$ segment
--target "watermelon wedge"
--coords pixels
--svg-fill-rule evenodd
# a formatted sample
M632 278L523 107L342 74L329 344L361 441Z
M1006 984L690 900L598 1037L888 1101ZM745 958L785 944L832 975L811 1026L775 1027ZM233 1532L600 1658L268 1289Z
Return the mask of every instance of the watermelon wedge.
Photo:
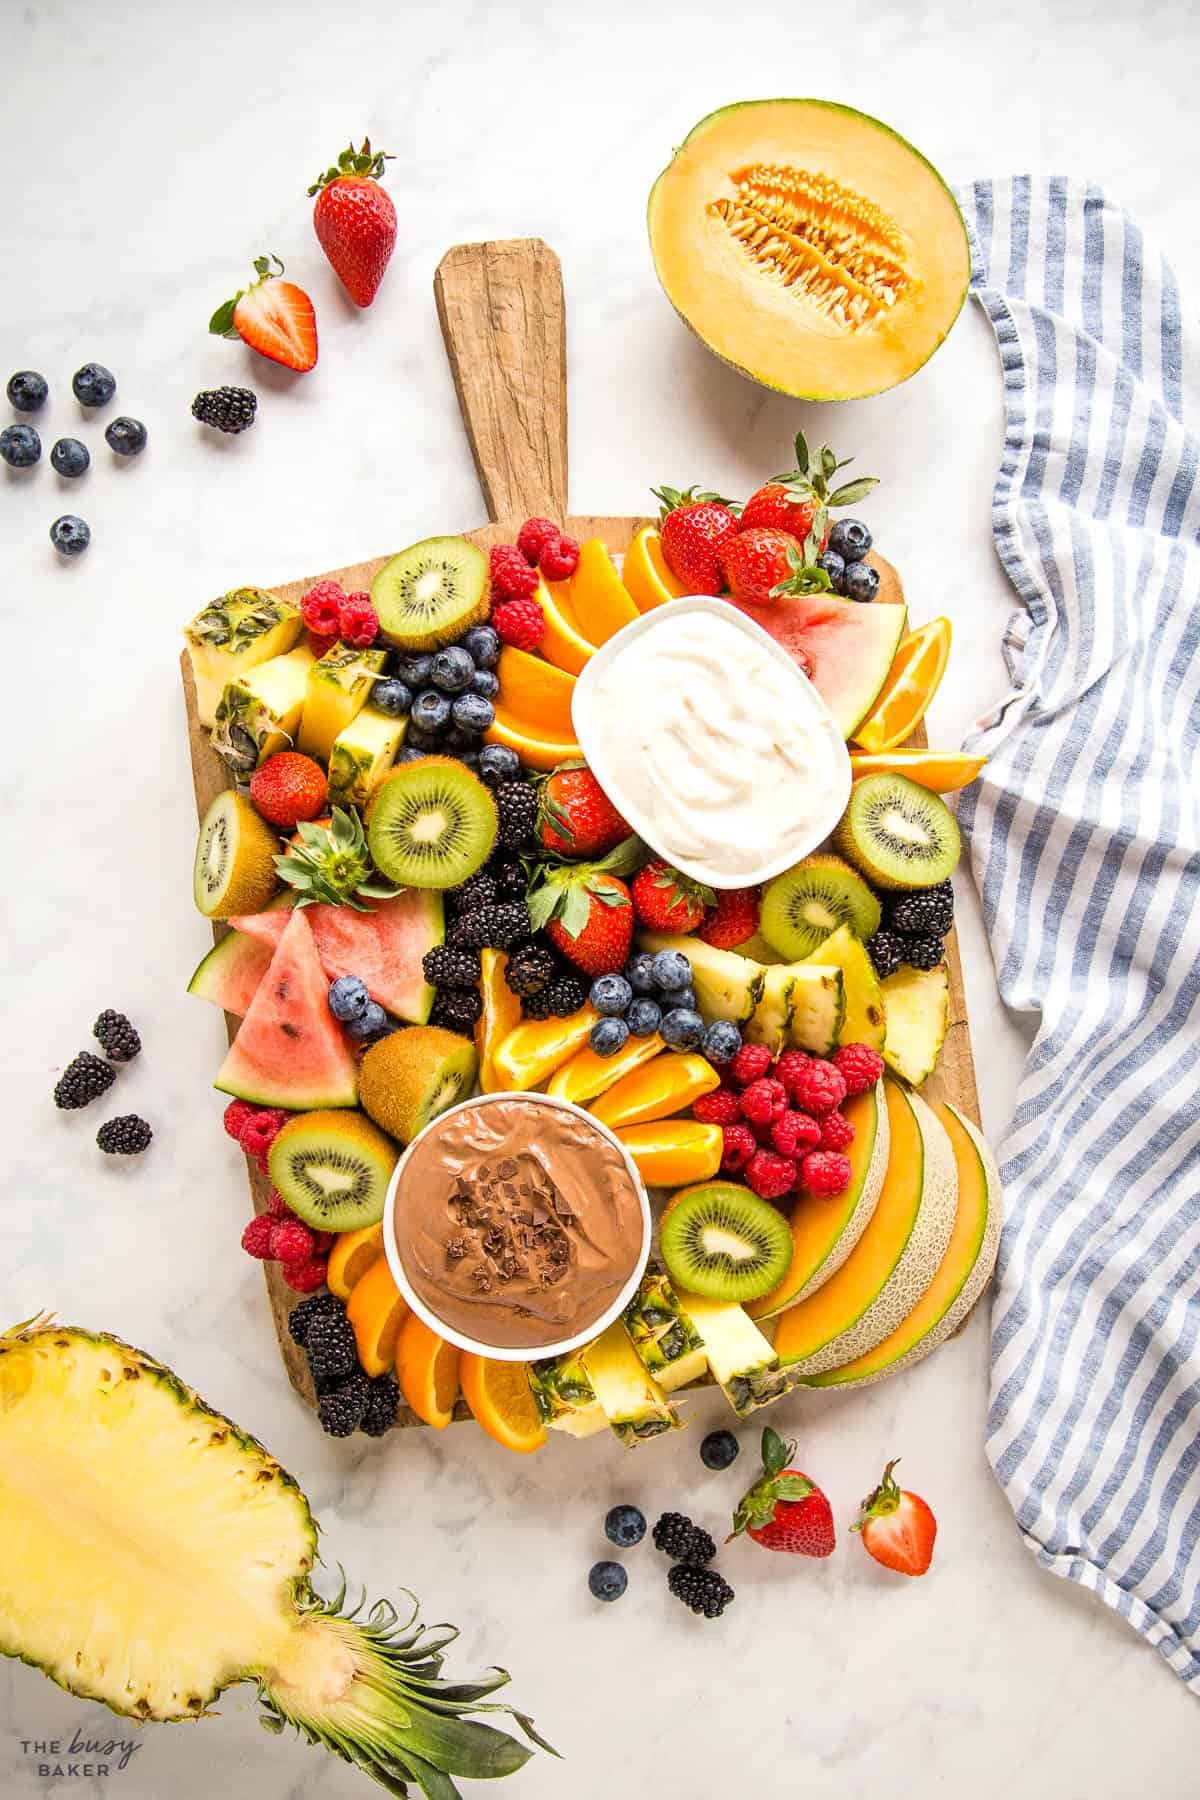
M730 600L745 616L753 620L804 666L796 651L803 650L812 667L811 679L833 714L845 738L849 738L871 710L889 674L899 644L907 628L907 607L901 603L858 604L831 594L780 596L769 606L757 607Z
M239 1017L244 1017L271 961L273 949L257 937L230 929L201 961L194 972L187 991L205 999Z
M318 955L330 981L344 975L355 975L364 981L372 998L396 1017L412 1023L427 1023L435 992L425 980L421 963L426 952L445 939L442 894L413 888L393 898L373 901L371 912L320 904L303 909L315 941ZM260 913L241 916L235 921L238 930L272 947L280 943L291 909L277 905Z
M219 1090L261 1105L298 1110L355 1106L357 1099L357 1065L345 1035L327 1008L328 979L319 957L305 909L287 915L284 932L214 1083Z

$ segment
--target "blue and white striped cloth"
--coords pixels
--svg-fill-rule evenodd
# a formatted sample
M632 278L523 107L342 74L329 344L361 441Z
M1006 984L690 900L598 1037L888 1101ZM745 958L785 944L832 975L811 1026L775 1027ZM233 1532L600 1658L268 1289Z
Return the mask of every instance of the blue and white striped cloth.
M993 1310L989 1458L1029 1545L1044 1568L1091 1589L1139 1630L1200 1695L1200 693L1200 346L1169 267L1102 191L1072 180L980 182L959 195L974 237L973 291L994 327L1004 372L1007 439L993 499L994 541L1020 601L1005 642L1013 689L970 740L992 760L960 806L1004 1002L1038 1021L1012 1122L1000 1147L1008 1210Z

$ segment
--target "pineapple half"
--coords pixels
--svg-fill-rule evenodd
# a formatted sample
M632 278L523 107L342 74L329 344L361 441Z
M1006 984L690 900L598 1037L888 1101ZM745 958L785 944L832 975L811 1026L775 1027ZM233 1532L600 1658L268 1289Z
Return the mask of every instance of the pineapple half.
M399 1796L410 1781L439 1800L460 1794L451 1777L492 1778L518 1770L533 1752L513 1736L462 1715L475 1711L510 1713L532 1741L549 1750L525 1716L500 1703L480 1703L509 1679L501 1669L467 1683L441 1681L441 1652L458 1634L449 1626L425 1627L381 1600L362 1618L343 1610L346 1583L326 1602L311 1587L318 1529L300 1488L256 1441L213 1410L166 1368L116 1339L38 1320L0 1337L0 1650L40 1668L67 1691L143 1720L172 1721L200 1717L225 1686L256 1681L266 1727L278 1733L289 1723Z

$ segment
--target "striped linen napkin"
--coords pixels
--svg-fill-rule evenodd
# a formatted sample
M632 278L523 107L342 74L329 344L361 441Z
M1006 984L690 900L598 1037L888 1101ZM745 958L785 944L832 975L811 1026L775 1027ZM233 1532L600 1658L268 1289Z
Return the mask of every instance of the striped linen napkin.
M994 541L1020 602L1005 639L1012 689L969 742L992 760L959 806L1004 1002L1038 1023L1001 1154L1008 1210L993 1311L988 1455L1029 1546L1045 1569L1091 1589L1155 1645L1177 1673L1200 1695L1200 735L1200 365L1195 316L1185 316L1173 274L1130 219L1097 189L1071 180L979 182L958 196L974 235L973 292L992 322L1003 366L1007 438L993 500Z

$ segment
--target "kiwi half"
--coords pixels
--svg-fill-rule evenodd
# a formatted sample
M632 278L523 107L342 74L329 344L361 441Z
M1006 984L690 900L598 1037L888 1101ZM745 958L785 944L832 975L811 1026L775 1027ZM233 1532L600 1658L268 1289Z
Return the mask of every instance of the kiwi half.
M378 787L368 810L368 843L376 866L389 879L405 887L442 890L461 884L479 869L494 847L498 826L495 803L485 785L459 761L450 757L428 756L392 769Z
M871 937L878 930L882 916L879 902L858 873L838 856L815 853L766 884L762 898L759 930L773 949L790 962L812 955L833 931L846 924L861 942Z
M383 636L392 644L415 652L433 650L451 642L487 617L490 587L489 564L486 553L462 537L436 537L420 541L395 556L376 574L371 586L371 597Z
M457 1034L434 1026L413 1026L390 1034L369 1048L359 1068L359 1100L370 1118L393 1138L407 1144L436 1116L471 1093L477 1070L477 1056L473 1042Z
M717 1181L697 1185L676 1197L661 1223L661 1252L674 1284L709 1298L743 1302L769 1292L790 1267L792 1244L790 1228L782 1214L746 1187L734 1183Z
M962 846L956 819L938 795L903 776L888 773L864 777L853 785L849 805L833 835L834 846L877 886L889 890L926 888L949 878L958 862Z
M273 859L281 849L276 835L246 799L232 789L221 792L208 807L200 826L193 872L193 890L196 906L207 918L220 919L263 910L279 886Z
M336 1110L320 1110L298 1116L284 1125L271 1146L268 1159L271 1181L295 1214L313 1229L337 1232L353 1231L375 1224L382 1218L388 1183L399 1156L395 1146L383 1132L359 1113Z

